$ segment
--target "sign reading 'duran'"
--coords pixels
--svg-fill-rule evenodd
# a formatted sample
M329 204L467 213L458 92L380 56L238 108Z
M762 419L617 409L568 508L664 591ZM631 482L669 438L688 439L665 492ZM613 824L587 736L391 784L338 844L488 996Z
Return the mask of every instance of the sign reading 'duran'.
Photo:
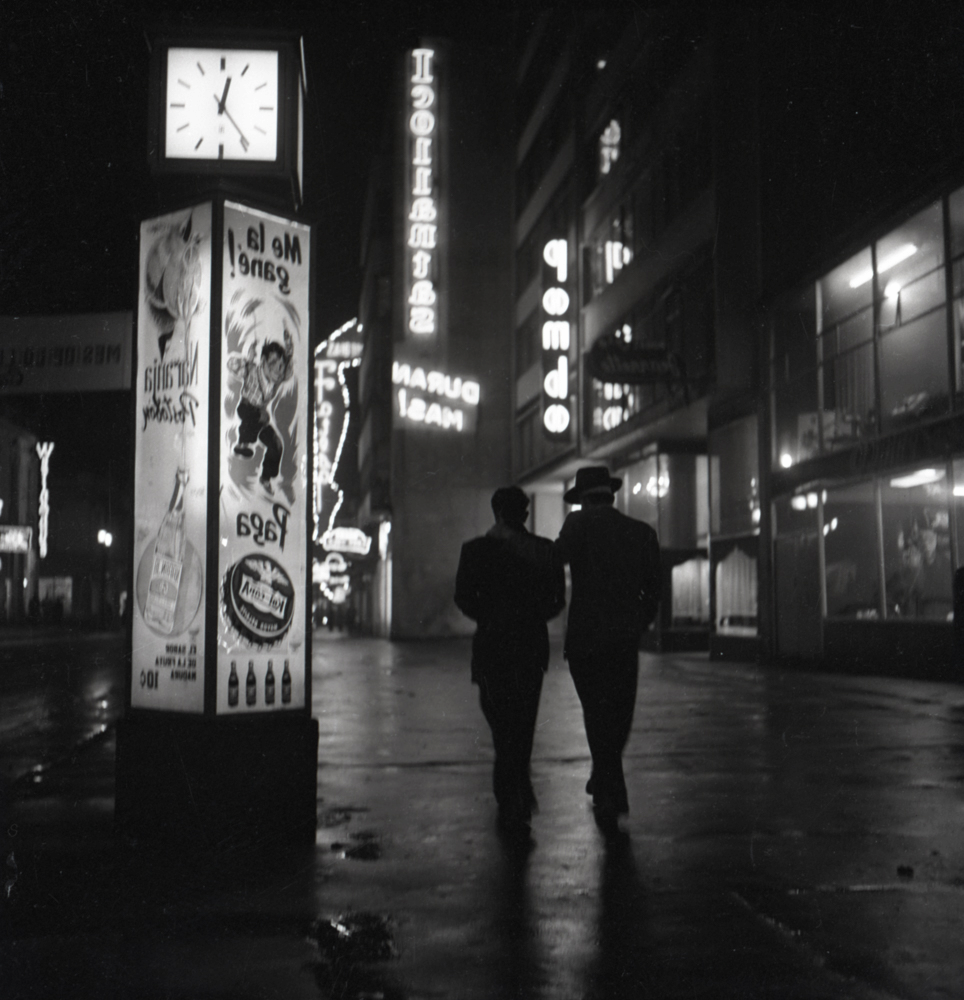
M433 370L427 371L422 367L395 360L393 364L392 378L395 389L397 418L406 426L426 427L459 433L468 433L475 430L480 388L478 381Z
M438 202L438 87L434 67L435 49L419 48L410 51L411 85L406 109L409 138L409 151L406 166L409 177L406 199L406 278L403 285L406 298L406 333L421 339L436 335L439 327L438 292L439 209Z
M542 330L543 390L543 427L546 437L555 441L568 441L570 436L571 414L569 400L569 368L570 324L568 320L570 297L565 287L568 274L568 241L557 237L548 241L544 247L543 258L549 269L551 278L546 284L542 300L544 319Z

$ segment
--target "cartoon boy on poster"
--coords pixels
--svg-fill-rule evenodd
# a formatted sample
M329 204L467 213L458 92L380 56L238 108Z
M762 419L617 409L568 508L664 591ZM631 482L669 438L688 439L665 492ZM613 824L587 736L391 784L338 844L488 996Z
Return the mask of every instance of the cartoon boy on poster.
M287 317L279 319L276 314L273 322L254 322L243 334L236 328L238 351L227 358L226 366L237 387L237 439L233 452L242 459L254 459L258 443L263 446L259 482L267 494L273 495L284 452L284 440L277 426L277 403L294 389L294 344ZM253 299L241 311L242 316L257 318L263 303Z
M263 344L258 359L255 344L251 344L243 357L228 358L227 364L229 371L241 380L241 397L236 411L240 422L237 444L234 453L247 459L254 456L253 444L260 440L265 449L262 461L260 479L262 485L269 494L273 492L271 481L278 475L283 451L283 442L273 425L269 408L282 385L293 376L293 344L289 331L284 327L283 344L270 340Z

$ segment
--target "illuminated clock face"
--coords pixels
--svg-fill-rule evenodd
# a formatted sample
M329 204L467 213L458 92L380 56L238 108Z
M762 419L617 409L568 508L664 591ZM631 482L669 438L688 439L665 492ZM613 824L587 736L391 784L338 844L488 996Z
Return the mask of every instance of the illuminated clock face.
M278 152L279 92L279 56L277 50L243 50L172 47L167 52L167 81L165 103L165 156L169 159L275 162Z

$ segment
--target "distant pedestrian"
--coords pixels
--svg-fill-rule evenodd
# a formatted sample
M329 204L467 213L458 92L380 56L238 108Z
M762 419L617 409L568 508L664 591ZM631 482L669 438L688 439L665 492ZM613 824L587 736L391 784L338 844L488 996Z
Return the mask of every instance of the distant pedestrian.
M560 612L565 605L565 581L563 568L553 557L552 541L527 532L528 498L520 488L513 486L497 489L491 501L496 523L485 535L463 543L456 579L455 604L478 624L472 645L471 678L479 686L481 708L492 732L495 756L493 786L503 829L526 829L536 804L529 773L531 752L544 672L548 669L549 651L547 621Z
M563 495L566 503L582 505L568 515L554 544L558 559L570 564L572 588L564 651L582 707L593 768L585 790L593 796L594 809L601 826L613 826L618 815L628 813L628 801L621 757L631 729L637 689L639 639L655 617L659 601L660 555L656 531L651 526L622 514L612 506L622 479L611 477L605 465L579 468L573 488Z

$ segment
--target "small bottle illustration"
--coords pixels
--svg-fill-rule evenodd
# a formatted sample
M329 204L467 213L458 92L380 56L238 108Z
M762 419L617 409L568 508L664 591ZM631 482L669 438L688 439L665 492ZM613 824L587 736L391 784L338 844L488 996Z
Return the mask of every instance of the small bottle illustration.
M170 635L174 629L176 608L181 581L186 543L184 528L184 505L185 490L189 477L189 470L180 467L176 472L174 492L156 538L150 579L144 610L144 618L148 625L162 634Z
M251 706L256 705L257 695L257 680L254 671L254 666L253 661L249 661L246 679L246 705Z
M265 679L264 696L265 704L270 705L274 704L275 698L275 677L273 671L273 663L270 659L267 665L267 669Z
M239 702L239 681L236 668L236 661L231 660L230 673L228 681L228 703L229 707L236 707Z
M283 705L291 702L291 677L289 669L289 661L285 658L282 677L281 696Z

